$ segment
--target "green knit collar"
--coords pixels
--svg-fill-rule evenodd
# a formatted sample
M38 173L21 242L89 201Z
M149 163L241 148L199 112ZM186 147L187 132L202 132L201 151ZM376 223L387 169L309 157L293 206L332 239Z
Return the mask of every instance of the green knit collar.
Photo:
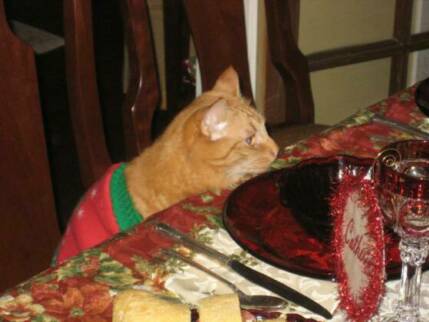
M110 184L110 195L112 202L113 211L121 231L127 230L143 221L143 217L135 208L133 202L129 193L127 187L124 171L126 167L126 163L123 163L113 172Z

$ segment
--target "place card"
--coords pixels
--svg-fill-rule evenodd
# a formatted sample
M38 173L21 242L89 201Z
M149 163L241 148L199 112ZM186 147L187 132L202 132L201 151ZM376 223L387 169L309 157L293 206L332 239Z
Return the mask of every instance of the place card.
M340 306L347 314L351 321L367 321L375 314L384 291L385 271L384 238L382 216L378 205L372 180L367 179L363 176L356 177L346 171L343 179L331 198L331 213L334 217L333 242L336 274L339 290Z

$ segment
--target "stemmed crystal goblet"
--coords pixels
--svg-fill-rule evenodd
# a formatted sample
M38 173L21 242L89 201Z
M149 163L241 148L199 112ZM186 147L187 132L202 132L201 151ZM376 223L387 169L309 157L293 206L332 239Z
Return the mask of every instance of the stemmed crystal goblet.
M399 298L394 314L382 321L415 322L421 321L419 317L420 295L420 290L422 274L422 266L425 262L429 251L429 141L419 140L407 140L393 143L382 149L375 161L374 168L374 178L378 201L387 225L391 226L400 238L399 248L402 265Z

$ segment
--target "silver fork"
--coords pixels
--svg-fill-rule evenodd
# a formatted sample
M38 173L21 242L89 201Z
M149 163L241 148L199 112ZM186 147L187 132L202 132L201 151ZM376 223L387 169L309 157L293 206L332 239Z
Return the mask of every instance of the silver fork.
M281 310L287 307L288 303L287 301L281 298L273 296L265 295L250 295L245 293L241 290L234 284L206 267L172 249L164 249L162 252L163 255L169 257L173 257L182 261L202 271L218 280L223 283L236 292L239 298L241 307L245 309L261 310L266 311L272 311Z

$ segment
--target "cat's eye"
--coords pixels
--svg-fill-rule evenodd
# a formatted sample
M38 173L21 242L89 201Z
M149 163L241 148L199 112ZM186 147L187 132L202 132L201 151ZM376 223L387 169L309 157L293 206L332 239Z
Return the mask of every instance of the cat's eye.
M245 139L245 143L248 145L253 145L255 136L254 134L250 136L249 136Z

